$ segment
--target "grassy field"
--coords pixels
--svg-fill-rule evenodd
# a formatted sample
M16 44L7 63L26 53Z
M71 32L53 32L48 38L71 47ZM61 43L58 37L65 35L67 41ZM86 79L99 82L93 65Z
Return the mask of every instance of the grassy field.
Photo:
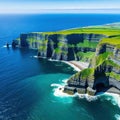
M95 26L91 27L87 27L81 28L76 28L65 30L50 32L45 32L42 34L50 34L48 35L53 34L61 34L65 35L70 34L83 34L81 33L86 34L102 34L107 36L116 35L120 35L120 27L119 26L117 27L113 27L99 26ZM33 32L36 33L41 34L41 32Z
M107 44L117 46L115 47L120 48L120 36L114 36L116 37L104 38L100 41L100 44Z

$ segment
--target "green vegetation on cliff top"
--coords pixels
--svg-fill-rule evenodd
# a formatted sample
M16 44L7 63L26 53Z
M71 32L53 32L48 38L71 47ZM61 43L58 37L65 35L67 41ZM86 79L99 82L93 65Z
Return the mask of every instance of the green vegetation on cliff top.
M110 27L108 27L105 25L101 26L94 26L88 27L76 28L64 30L51 32L45 32L41 34L45 34L51 35L54 34L61 34L65 35L70 34L102 34L108 36L115 35L119 35L120 33L120 27L119 26L113 27L108 26ZM40 32L33 32L36 33L40 34L42 33Z
M88 68L83 70L80 72L80 77L85 80L86 79L93 80L94 76L94 70L96 69L92 68Z
M114 72L109 72L111 73L106 73L107 76L109 76L114 79L114 78L119 81L120 81L120 75Z
M46 35L59 34L63 35L74 34L101 34L106 36L108 38L101 39L103 40L99 43L102 44L106 44L117 45L119 49L120 47L120 24L117 25L116 23L114 27L114 24L110 24L112 25L95 26L87 27L79 28L75 28L66 30L51 32L42 32L44 33L40 32L33 32L36 33L45 35L46 33ZM96 47L96 43L92 43L92 45L89 44L89 46L94 47ZM86 45L88 44L83 44L83 46Z
M100 44L107 44L115 46L118 48L120 48L120 35L118 36L106 38L103 38L100 42ZM119 30L119 32L120 32L120 31Z

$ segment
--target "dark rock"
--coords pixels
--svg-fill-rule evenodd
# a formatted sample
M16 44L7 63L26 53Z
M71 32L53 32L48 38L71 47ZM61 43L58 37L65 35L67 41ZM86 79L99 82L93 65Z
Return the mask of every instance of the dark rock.
M98 56L98 55L103 53L106 52L106 44L105 44L103 45L102 45L96 48L96 56Z
M13 40L12 43L12 47L14 48L18 46L19 44L18 40Z
M76 88L74 87L65 86L63 92L64 92L68 94L72 95L76 93Z
M9 48L9 43L6 44L7 48Z
M20 37L20 46L23 47L29 47L29 42L27 40L27 34L21 34Z

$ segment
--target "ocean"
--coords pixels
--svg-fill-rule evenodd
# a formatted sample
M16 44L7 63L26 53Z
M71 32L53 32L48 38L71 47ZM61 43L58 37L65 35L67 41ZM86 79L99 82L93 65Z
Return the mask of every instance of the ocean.
M52 61L45 59L40 59L36 58L37 51L33 50L23 49L16 48L16 49L9 48L9 49L5 47L6 42L10 43L20 35L20 33L36 32L38 31L42 32L47 31L55 31L72 28L79 27L98 25L111 23L116 22L120 22L120 14L27 14L23 14L15 15L17 14L2 15L1 13L0 18L0 120L62 120L69 120L67 119L74 120L120 120L120 97L116 95L112 95L106 94L91 98L87 95L83 96L79 95L70 96L59 92L59 87L63 86L68 78L76 72L73 68L61 62L56 61Z

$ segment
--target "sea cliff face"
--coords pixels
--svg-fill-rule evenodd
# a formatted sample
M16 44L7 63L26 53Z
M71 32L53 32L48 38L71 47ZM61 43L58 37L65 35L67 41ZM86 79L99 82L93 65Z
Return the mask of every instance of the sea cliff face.
M120 48L117 46L110 44L101 44L99 43L98 47L97 47L95 56L94 57L91 61L89 66L90 67L86 69L78 73L77 73L70 78L67 83L67 86L65 86L64 92L69 93L69 87L75 88L74 89L73 94L76 92L83 94L87 93L91 95L95 95L96 93L101 92L110 91L116 93L116 92L120 94ZM111 89L116 88L113 90ZM70 90L71 92L71 89Z
M21 34L20 37L20 46L23 47L27 47L31 49L37 49L38 51L38 56L43 57L45 57L57 60L79 60L83 59L85 53L86 54L88 52L92 52L89 54L93 54L95 52L96 48L97 45L100 40L106 36L99 34L65 34L53 34L35 33L29 33L27 34ZM90 60L89 57L84 58L85 61L89 61Z
M74 29L62 31L54 32L46 32L44 33L40 32L24 34L21 34L19 40L18 38L16 43L16 41L14 41L14 45L17 43L21 48L25 47L38 50L38 56L40 57L44 57L57 60L64 60L68 61L71 60L75 60L79 61L80 60L89 62L89 68L85 69L80 72L77 73L71 77L69 79L66 86L64 88L64 92L69 94L73 94L77 92L81 94L83 94L87 93L91 95L94 95L99 92L103 92L107 91L114 92L120 94L120 33L120 27L115 24L115 26L113 26L114 24L111 25L99 26L83 28Z

